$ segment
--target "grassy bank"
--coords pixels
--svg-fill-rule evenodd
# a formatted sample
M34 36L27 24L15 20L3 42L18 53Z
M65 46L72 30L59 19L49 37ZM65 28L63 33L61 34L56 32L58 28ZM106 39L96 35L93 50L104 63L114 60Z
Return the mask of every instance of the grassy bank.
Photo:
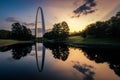
M83 38L79 36L71 36L73 37L69 37L67 41L62 40L64 41L58 41L46 39L42 39L44 40L44 42L57 43L55 42L62 43L75 44L119 44L120 46L120 39L116 39L104 38Z
M15 43L19 42L16 40L12 40L0 39L0 45L10 44Z
M57 43L67 43L69 45L79 47L84 46L82 47L86 46L101 47L105 46L106 47L112 46L115 47L120 47L120 40L113 39L103 38L105 39L95 38L87 38L85 39L79 36L71 36L73 37L68 37L70 38L66 41L63 40L63 41ZM35 41L22 41L12 40L0 39L0 47L14 44L21 43L32 43ZM55 43L57 42L53 40L42 39L45 41L43 42ZM42 42L41 40L37 42Z
M120 44L120 40L116 39L102 38L103 39L99 38L87 38L85 39L79 36L72 36L74 37L69 37L69 40L66 42L70 43L83 44Z
M10 45L20 43L31 43L33 41L20 41L16 40L4 39L0 39L0 47Z
M72 46L73 47L85 47L98 48L116 48L120 47L120 40L116 39L102 38L104 39L98 38L87 38L85 39L79 36L72 36L74 37L69 37L68 42L67 40L68 45Z

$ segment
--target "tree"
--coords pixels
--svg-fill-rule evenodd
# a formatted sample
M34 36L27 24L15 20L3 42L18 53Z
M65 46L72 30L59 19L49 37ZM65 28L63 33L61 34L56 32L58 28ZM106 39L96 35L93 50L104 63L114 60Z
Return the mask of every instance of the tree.
M85 38L89 36L91 36L97 38L120 38L120 12L119 12L114 16L112 17L108 20L104 22L101 22L99 21L95 23L88 25L84 30L80 32L80 35Z
M5 30L0 30L0 39L10 39L11 37L11 31Z
M54 25L53 26L52 31L50 32L45 33L43 37L45 38L57 40L57 41L66 40L68 38L69 34L69 28L68 24L64 21L62 23L58 23Z
M66 40L68 38L69 34L69 28L68 24L64 21L64 22L56 24L54 26L52 30L53 32L54 35L55 33L55 39L58 40Z
M30 29L25 26L20 24L21 23L16 23L12 24L12 37L13 39L22 40L28 40L32 39L32 33Z
M51 40L52 39L54 39L54 35L52 31L48 32L46 32L43 36L43 37Z

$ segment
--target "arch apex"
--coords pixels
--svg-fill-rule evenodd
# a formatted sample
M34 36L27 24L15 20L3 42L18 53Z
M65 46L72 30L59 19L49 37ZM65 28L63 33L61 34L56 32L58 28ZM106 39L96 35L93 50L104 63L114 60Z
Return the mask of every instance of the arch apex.
M44 15L43 10L41 6L39 6L37 10L36 14L35 27L35 36L37 39L38 35L37 29L38 31L38 24L37 26L38 22L38 14L40 9L42 23L42 36L45 32L45 26Z

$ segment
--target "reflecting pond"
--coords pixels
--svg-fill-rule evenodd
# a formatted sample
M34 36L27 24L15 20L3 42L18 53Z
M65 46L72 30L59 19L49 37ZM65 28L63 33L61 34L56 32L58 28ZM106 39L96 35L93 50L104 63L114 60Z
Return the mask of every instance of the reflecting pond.
M100 48L102 49L94 48L79 48L71 47L66 45L60 44L48 44L37 43L33 44L19 44L3 47L0 48L0 80L120 80L120 66L119 59L118 57L120 53L119 49L108 49Z

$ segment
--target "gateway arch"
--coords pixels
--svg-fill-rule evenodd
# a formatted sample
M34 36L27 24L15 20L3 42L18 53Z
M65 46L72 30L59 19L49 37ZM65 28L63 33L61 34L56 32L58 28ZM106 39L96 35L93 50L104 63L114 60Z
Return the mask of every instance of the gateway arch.
M35 26L35 37L37 40L38 34L38 16L40 10L41 15L42 29L42 36L45 32L45 27L44 16L42 7L38 7L36 15ZM45 48L46 47L42 46L42 62L41 66L39 66L38 53L38 44L35 40L35 47L36 59L37 67L39 72L42 72L44 66L45 54Z
M44 16L42 7L38 7L36 15L35 26L35 38L39 37L38 36L38 16L40 10L41 16L42 28L42 36L45 32L45 27Z

